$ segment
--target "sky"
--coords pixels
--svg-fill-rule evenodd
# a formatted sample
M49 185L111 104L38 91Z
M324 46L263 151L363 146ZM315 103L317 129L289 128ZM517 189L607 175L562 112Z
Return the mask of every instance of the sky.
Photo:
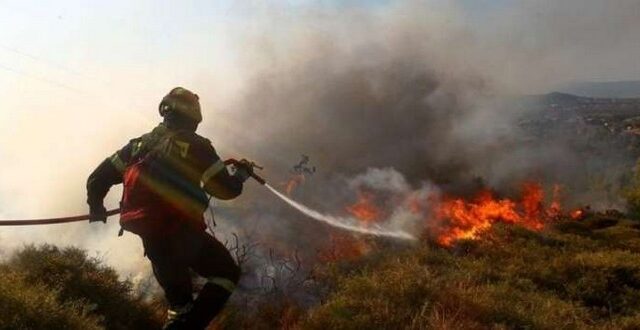
M164 81L175 81L197 72L204 75L209 73L224 74L237 55L229 48L230 27L241 25L246 29L259 29L264 18L260 18L265 12L276 11L285 18L311 8L368 9L374 11L392 5L394 1L377 0L325 1L294 0L290 1L184 1L178 6L168 1L112 1L100 3L76 0L55 2L37 1L0 1L0 61L0 90L8 91L7 86L16 86L16 80L29 80L29 91L36 92L40 89L58 88L68 94L76 92L93 96L100 93L100 87L118 85L123 77L106 75L105 71L112 73L111 67L126 69L127 75L136 74L147 78L127 87L151 95L167 88ZM511 9L516 0L469 0L447 1L429 1L422 6L445 4L456 7L466 18L471 30L483 31L496 16ZM157 68L174 58L182 58L184 65L158 76ZM538 14L533 3L530 14L533 18ZM487 28L485 33L505 33ZM604 78L594 74L593 80ZM620 75L620 79L633 78ZM619 77L603 77L614 80Z
M159 100L173 87L182 85L198 92L209 115L202 128L223 154L241 154L239 135L250 142L261 137L233 128L241 125L230 112L243 100L245 83L255 72L283 71L287 64L278 59L287 58L303 66L302 56L310 56L304 40L318 31L345 41L353 33L353 44L340 48L346 53L357 50L362 40L372 42L367 30L371 26L380 32L377 57L391 51L383 47L402 43L384 39L394 37L394 29L423 29L429 44L444 49L427 51L435 63L443 63L442 71L479 72L506 93L545 92L548 86L574 80L623 80L640 79L638 25L640 18L637 0L616 0L612 1L580 0L551 1L545 0L470 0L386 1L382 0L326 1L182 1L177 6L175 1L0 1L0 143L0 218L44 217L86 213L84 184L87 176L98 163L133 137L143 133L159 121L156 111ZM50 230L22 229L0 230L0 245L18 246L26 242L80 242L84 246L117 256L128 252L113 247L127 244L140 253L137 241L131 237L116 239L117 226L111 224L106 228L76 224ZM109 195L107 206L116 206L119 195L117 190ZM135 271L137 260L121 267Z

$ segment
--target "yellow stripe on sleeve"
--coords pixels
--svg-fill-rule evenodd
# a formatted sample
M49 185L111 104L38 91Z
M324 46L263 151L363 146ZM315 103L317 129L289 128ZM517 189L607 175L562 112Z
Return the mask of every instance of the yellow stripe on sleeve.
M202 186L206 185L211 178L212 178L222 170L225 168L224 162L220 160L218 160L218 161L211 165L203 174L201 180Z

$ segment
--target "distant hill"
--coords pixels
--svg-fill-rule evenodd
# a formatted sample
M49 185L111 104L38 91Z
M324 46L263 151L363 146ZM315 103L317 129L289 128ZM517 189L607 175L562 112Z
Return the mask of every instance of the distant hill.
M580 82L570 83L558 89L559 93L560 92L582 96L601 98L640 98L640 81L616 81L614 82Z
M548 94L522 96L514 100L512 104L516 107L532 110L536 110L545 112L549 110L558 110L566 114L590 116L593 121L594 117L610 117L614 114L620 120L624 120L633 117L640 117L640 98L612 98L579 96L571 94L557 92L553 92Z
M607 105L614 107L622 105L627 105L631 104L635 106L640 106L640 97L628 97L622 98L585 96L560 92L550 92L552 93L537 95L526 95L515 99L518 103L530 106L547 106L568 107L577 106L600 105L598 106Z
M564 107L568 107L577 106L581 104L586 104L600 99L595 98L580 96L565 93L555 92L546 94L538 95L527 95L516 99L518 103L531 107L547 107L552 105L557 106Z
M539 96L539 101L548 104L554 104L560 106L575 106L580 104L589 102L590 98L564 93L557 92L553 92L545 95Z

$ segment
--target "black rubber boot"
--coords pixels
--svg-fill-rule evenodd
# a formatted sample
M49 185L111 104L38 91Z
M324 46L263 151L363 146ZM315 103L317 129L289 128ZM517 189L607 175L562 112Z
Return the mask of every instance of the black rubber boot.
M177 330L188 329L185 320L179 318L175 318L175 319L168 320L164 325L162 329L163 330Z
M173 330L186 329L186 316L193 306L193 303L190 303L172 308L168 310L167 320L162 329L165 330Z
M195 329L193 330L205 329L214 318L220 313L231 294L231 292L224 288L216 284L208 283L203 287L194 303L192 308L182 317L184 328L178 328L181 329Z

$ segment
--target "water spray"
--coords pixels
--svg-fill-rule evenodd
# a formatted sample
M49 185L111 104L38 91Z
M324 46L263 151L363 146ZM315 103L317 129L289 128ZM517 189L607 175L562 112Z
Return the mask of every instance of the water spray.
M406 240L416 240L415 237L403 231L386 229L379 226L372 226L364 227L360 225L358 220L350 217L340 217L323 214L304 205L295 201L278 191L268 184L264 185L273 193L288 204L305 215L313 219L324 223L334 227L362 234L383 237L387 237Z
M224 164L237 166L244 163L250 167L250 176L282 200L295 209L307 216L313 219L334 227L349 231L355 232L361 234L407 240L417 240L414 236L403 231L386 229L376 225L364 227L360 224L358 220L351 217L341 217L323 214L300 203L281 193L266 182L266 180L256 174L252 169L263 169L253 162L245 161L247 160L238 161L234 159L228 159Z
M357 219L350 217L341 217L324 214L310 208L294 200L283 194L268 184L265 179L255 173L253 169L263 169L259 165L243 159L239 161L234 159L228 159L224 163L235 167L242 166L248 167L250 177L260 184L264 186L271 192L292 207L308 217L331 226L337 228L361 234L405 240L417 240L414 236L404 231L387 229L376 225L365 227L361 225ZM37 225L56 224L83 221L89 220L90 214L67 217L42 219L20 220L0 220L0 226L14 226ZM106 215L111 216L120 213L119 209L108 210Z

